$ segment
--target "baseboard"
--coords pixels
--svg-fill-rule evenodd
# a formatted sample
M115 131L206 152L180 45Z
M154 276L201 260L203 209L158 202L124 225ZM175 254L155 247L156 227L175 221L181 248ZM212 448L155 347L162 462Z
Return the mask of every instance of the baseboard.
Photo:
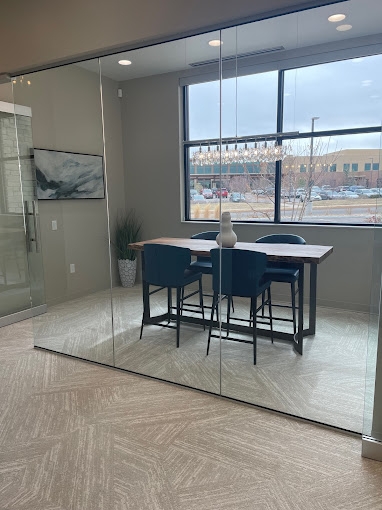
M362 455L363 457L382 462L382 442L368 436L362 436Z
M0 327L4 327L23 320L29 319L47 312L47 305L43 304L35 307L26 309L16 313L5 316L0 319Z

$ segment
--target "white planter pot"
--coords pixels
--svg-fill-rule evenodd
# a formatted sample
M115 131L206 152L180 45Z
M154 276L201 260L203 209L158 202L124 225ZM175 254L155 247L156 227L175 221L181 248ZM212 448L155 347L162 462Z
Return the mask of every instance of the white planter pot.
M136 277L136 269L137 261L136 259L132 261L127 259L121 260L123 259L118 259L118 263L119 273L121 281L123 287L130 287L134 286Z

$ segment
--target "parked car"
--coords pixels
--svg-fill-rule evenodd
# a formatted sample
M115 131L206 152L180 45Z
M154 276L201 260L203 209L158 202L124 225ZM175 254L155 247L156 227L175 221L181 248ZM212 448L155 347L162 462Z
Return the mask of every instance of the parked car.
M306 192L305 188L298 188L295 193L296 198L300 198L302 196L300 195L305 195L306 193Z
M211 199L213 198L213 194L211 189L203 189L202 194L203 195L205 199Z
M332 195L327 191L322 191L318 193L322 200L328 200L332 199Z
M197 195L193 195L192 197L192 201L196 203L206 202L206 198L202 195L198 194Z
M228 198L228 190L225 188L221 188L216 190L216 197L219 198L220 198L220 194L222 198Z
M190 189L190 195L192 200L193 196L197 195L198 193L199 192L195 189Z
M322 193L326 193L324 194L327 195L328 199L338 199L339 197L339 193L337 191L331 190L325 190L327 191L323 192L320 194L323 199L322 194Z
M253 194L260 195L264 195L265 193L266 192L262 189L254 189L251 191Z
M374 191L370 189L360 189L356 192L361 196L359 197L374 198L379 198L380 195L378 191L376 190Z
M380 188L371 188L370 191L371 192L378 194L378 196L382 196L382 189Z
M338 198L343 199L358 199L359 197L359 195L351 191L340 191L342 192L338 192Z
M353 192L358 193L359 190L364 189L364 187L359 185L353 185L349 187L348 190L349 191Z
M321 201L322 199L320 195L316 193L312 192L311 191L310 200L311 201ZM303 202L305 200L306 196L305 192L300 194L300 201Z
M281 197L284 198L294 198L296 195L296 190L292 189L287 190L283 189L281 191Z
M245 201L245 196L242 194L238 192L233 192L230 197L230 201L235 202L240 202Z

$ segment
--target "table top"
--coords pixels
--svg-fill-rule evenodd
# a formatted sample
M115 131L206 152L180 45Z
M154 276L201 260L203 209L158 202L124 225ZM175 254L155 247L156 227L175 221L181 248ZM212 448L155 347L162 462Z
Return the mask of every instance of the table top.
M234 249L239 249L255 251L265 253L270 261L278 261L300 263L319 264L329 256L334 251L332 246L290 244L256 243L236 242ZM192 255L209 257L211 248L219 247L216 241L211 241L199 239L160 237L162 238L153 239L129 244L129 248L140 251L142 251L145 244L151 243L154 244L163 244L188 248L190 249Z

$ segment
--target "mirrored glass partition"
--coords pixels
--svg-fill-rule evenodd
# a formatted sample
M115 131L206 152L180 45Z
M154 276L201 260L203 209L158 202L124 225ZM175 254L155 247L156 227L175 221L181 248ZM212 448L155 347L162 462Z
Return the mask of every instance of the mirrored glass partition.
M322 53L311 58L308 40L316 37L314 30L306 33L304 27L312 25L318 11L313 10L222 31L223 48L232 45L229 54L236 56L222 61L223 91L230 88L222 107L222 126L232 138L226 150L230 174L231 214L237 222L234 226L239 242L258 243L258 250L268 252L268 275L272 282L273 342L269 328L267 294L258 297L259 314L256 365L252 357L253 346L247 336L223 329L221 342L222 362L222 394L234 398L341 428L360 432L362 428L365 368L369 327L370 296L374 234L372 228L341 228L340 224L372 225L379 222L380 192L379 174L381 134L381 103L379 99L382 83L377 63L381 55L366 55L325 63L334 56ZM237 329L242 331L253 313L247 299L234 298L235 311L226 306L222 321L236 322ZM339 84L338 73L347 76L348 94L355 99L348 108L344 108L344 98L333 84ZM272 222L271 229L259 221L259 214L266 216L266 204L271 204L272 213L267 216ZM282 50L283 38L274 37L276 29L280 35L288 25L288 50ZM366 29L372 25L371 17L364 20ZM266 57L260 48L271 47ZM284 51L278 57L272 56L273 51ZM254 52L248 56L248 40ZM331 13L328 7L319 14ZM324 226L336 223L335 229ZM304 243L301 247L289 243Z
M31 135L28 143L20 144L20 157L29 172L28 185L34 198L31 202L26 196L27 214L34 214L39 220L44 275L47 312L33 320L36 346L109 365L114 364L110 284L110 266L106 175L104 161L103 126L98 61L93 60L94 68L91 72L78 65L70 65L18 77L13 80L14 102L31 109ZM26 128L18 122L18 133L21 138Z
M219 46L208 45L210 40L219 40L221 35L217 32L109 56L101 59L102 82L105 119L105 150L114 160L107 162L108 167L122 165L124 189L120 179L109 183L111 234L113 265L120 270L113 282L113 311L115 354L115 365L120 368L215 393L220 393L220 352L218 347L206 357L207 339L204 320L209 312L211 304L211 267L208 259L194 256L195 249L206 242L217 246L215 239L219 229L220 205L216 190L220 188L220 161L206 172L200 173L201 167L192 164L192 157L199 148L186 142L207 138L216 139L220 136ZM137 250L127 251L119 244L125 220L132 221L132 214L141 228L139 234L130 241L145 241ZM121 118L120 131L112 132L108 120L113 113L112 97L118 98L119 114ZM133 287L128 281L124 281L124 266L137 268L136 283ZM184 223L183 210L185 204L191 217L203 223L193 225ZM183 106L197 103L199 98L203 98L204 104L190 110L189 116ZM111 197L118 193L125 201L123 208ZM207 232L207 239L190 239L193 235ZM205 71L201 61L208 59L213 61ZM197 73L202 84L193 84ZM182 86L181 80L192 84ZM185 165L189 172L182 173Z
M25 223L38 228L45 286L36 286L36 301L44 294L48 312L33 320L36 346L191 387L351 431L361 433L365 395L369 430L375 369L368 372L365 390L366 360L375 360L380 273L377 263L382 200L381 161L382 76L381 78L378 8L372 0L341 2L341 8L359 23L351 33L328 21L334 6L323 7L39 72L13 79L14 103L30 109L30 134L21 142L28 129L23 119L16 119L23 190L31 189L31 204L25 207ZM235 247L212 252L230 219L237 238ZM32 258L28 263L32 281L39 268ZM257 328L255 352L253 336L255 317ZM341 86L341 77L346 77L347 88Z

